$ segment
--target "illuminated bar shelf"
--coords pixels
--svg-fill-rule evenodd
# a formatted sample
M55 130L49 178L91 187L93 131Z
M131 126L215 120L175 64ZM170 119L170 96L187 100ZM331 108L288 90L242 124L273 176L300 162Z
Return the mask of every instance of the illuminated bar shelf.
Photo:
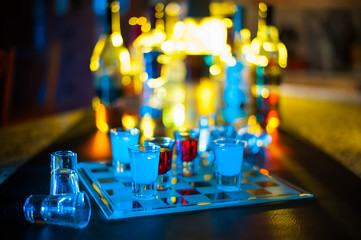
M211 167L201 167L196 175L187 177L180 177L173 174L171 188L164 191L158 191L157 198L153 200L140 200L132 198L130 172L126 173L124 177L114 177L112 166L108 164L81 162L78 171L82 182L93 197L107 219L120 219L143 216L202 210L264 203L281 202L291 200L312 198L313 195L291 184L280 178L270 175L267 170L244 164L242 170L242 181L240 190L231 192L224 192L216 188L216 180Z

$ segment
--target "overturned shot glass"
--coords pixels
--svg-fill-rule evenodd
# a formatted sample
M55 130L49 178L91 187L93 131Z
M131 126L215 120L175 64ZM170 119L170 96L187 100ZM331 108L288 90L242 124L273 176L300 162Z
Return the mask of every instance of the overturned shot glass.
M75 193L79 193L79 180L77 172L77 153L67 150L57 151L51 154L51 172L50 195L57 195Z
M64 226L76 228L80 229L86 227L90 219L91 213L91 207L89 198L86 192L81 192L77 193L58 195L31 195L27 198L23 207L24 215L27 221L33 223L38 223L59 225Z

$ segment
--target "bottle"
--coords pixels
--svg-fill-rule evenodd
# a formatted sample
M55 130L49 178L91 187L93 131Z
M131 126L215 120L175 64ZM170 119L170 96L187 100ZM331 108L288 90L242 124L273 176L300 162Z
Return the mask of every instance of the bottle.
M96 96L93 100L93 108L95 111L95 119L97 128L104 132L108 132L110 128L122 126L122 117L125 111L126 103L125 98L131 85L131 65L129 51L124 45L120 29L120 23L119 2L112 0L107 0L107 7L104 31L95 45L91 59L90 68L94 75L95 83Z
M270 133L274 131L278 126L280 121L277 113L279 96L279 86L281 81L282 71L287 65L287 50L284 44L279 40L278 33L278 29L273 25L272 18L273 8L268 6L264 3L259 3L259 15L257 37L251 41L252 56L248 58L254 65L253 77L254 81L252 84L252 94L255 100L254 103L254 113L259 123Z
M184 126L185 120L185 82L187 70L186 71L185 56L185 44L182 38L184 31L184 24L181 20L181 16L185 10L180 3L172 2L165 7L165 31L167 36L166 40L162 43L161 48L164 53L166 64L163 65L162 70L167 83L164 84L165 96L169 96L163 99L163 125L170 130Z
M162 72L163 64L162 59L164 55L161 48L162 43L165 41L166 37L164 30L164 5L161 1L153 2L148 5L147 13L148 11L148 17L147 15L149 29L146 27L142 28L143 33L137 38L135 40L133 44L138 53L138 59L141 63L142 69L140 70L143 84L140 102L141 102L140 109L141 122L140 126L142 135L146 138L149 138L155 135L162 135L162 112L164 93L164 85L166 81ZM143 126L148 126L146 130ZM153 128L149 128L149 126L153 126Z
M231 48L232 56L232 61L230 61L226 64L224 88L223 98L225 106L222 110L222 114L225 121L230 124L236 124L245 120L246 112L246 106L248 103L248 92L250 88L245 76L244 72L246 71L245 56L244 52L245 47L248 43L248 40L243 33L250 30L243 28L243 8L237 4L234 9L236 9L233 16L233 31L232 50Z
M186 118L185 125L188 128L195 127L197 123L196 119L203 115L207 116L214 113L219 114L221 103L223 76L223 70L222 54L227 51L227 30L221 19L210 15L210 0L205 0L195 1L189 0L187 17L183 20L184 28L183 40L185 44L186 64L187 71L186 80L185 111Z

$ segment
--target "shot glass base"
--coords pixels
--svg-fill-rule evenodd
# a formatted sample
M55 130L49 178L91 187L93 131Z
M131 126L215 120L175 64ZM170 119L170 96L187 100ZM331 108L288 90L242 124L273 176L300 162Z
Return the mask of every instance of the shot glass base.
M113 162L114 171L114 175L119 177L123 176L127 176L131 174L130 171L130 163L125 163Z
M185 176L192 176L196 175L196 174L198 167L199 159L197 158L189 162L179 160L178 158L177 161L177 165L176 172L178 175Z
M171 188L171 178L169 174L170 173L164 173L166 174L158 175L157 182L157 191L163 191L167 190Z
M133 180L132 185L132 187L133 197L137 199L144 200L151 200L156 198L157 192L157 184L156 182L149 184L141 184L135 183Z
M218 173L217 176L217 184L216 188L223 191L238 191L240 188L240 175L232 176L225 176Z

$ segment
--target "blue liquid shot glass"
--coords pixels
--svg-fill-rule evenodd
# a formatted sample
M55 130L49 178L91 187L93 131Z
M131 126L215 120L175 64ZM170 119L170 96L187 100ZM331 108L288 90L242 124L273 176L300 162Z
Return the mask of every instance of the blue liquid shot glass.
M24 215L27 221L31 223L36 223L51 224L76 228L80 229L86 227L90 219L91 213L91 208L90 201L88 195L84 192L80 192L75 194L51 195L31 195L27 198L23 207Z
M243 141L232 138L222 138L214 141L215 160L216 168L217 188L224 191L236 191L240 189L241 177L241 172L243 160L244 148L245 145Z
M115 170L114 173L117 176L121 175L129 170L130 164L130 160L128 150L129 146L138 144L139 140L139 130L136 128L132 128L128 129L118 127L120 128L114 128L110 129L110 134L112 154L112 164Z
M63 151L58 151L51 154L51 174L50 195L57 195L75 193L79 193L79 179L77 173L77 153L67 150Z
M161 146L149 143L146 145L133 145L128 148L129 152L132 180L132 188L133 196L138 199L142 199L146 200L155 199L157 192L157 180L159 163L160 147Z

